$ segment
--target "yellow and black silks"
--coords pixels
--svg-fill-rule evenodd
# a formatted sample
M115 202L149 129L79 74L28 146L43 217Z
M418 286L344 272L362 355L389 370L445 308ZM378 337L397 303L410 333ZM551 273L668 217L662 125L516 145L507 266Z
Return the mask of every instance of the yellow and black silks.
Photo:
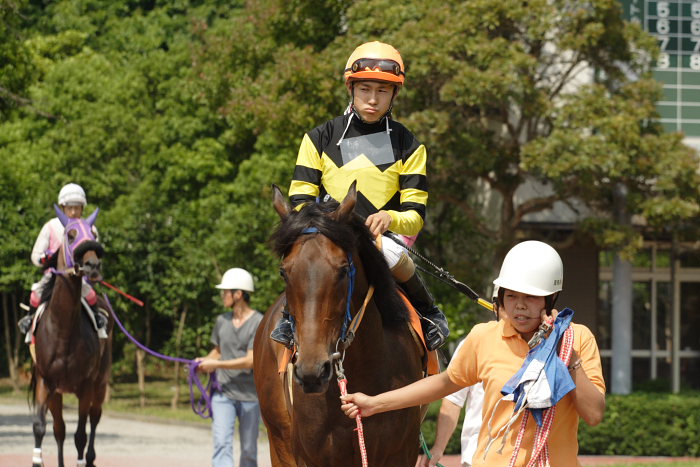
M364 218L380 210L386 210L392 218L391 231L405 235L416 235L423 226L428 195L426 173L426 151L410 131L396 121L389 119L389 133L384 119L377 123L367 124L354 117L347 127L351 115L347 114L329 121L305 134L300 147L289 195L293 206L325 199L327 195L338 201L342 201L353 181L357 180L357 199L356 212Z

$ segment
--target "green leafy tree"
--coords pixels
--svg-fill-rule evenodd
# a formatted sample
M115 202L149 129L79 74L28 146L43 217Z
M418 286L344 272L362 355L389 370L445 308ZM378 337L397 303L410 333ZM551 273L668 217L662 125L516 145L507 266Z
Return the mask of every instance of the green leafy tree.
M29 51L25 45L22 35L22 22L19 12L25 1L0 0L0 118L5 118L11 110L21 107L32 107L32 102L26 95L26 89L32 81L33 67Z

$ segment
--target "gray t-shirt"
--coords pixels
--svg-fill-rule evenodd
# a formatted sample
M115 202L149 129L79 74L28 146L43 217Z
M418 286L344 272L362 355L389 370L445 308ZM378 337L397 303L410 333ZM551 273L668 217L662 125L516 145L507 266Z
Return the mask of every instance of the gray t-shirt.
M232 323L233 312L224 313L218 316L214 327L212 331L211 342L220 348L222 361L243 357L253 348L254 339L257 328L263 316L260 312L255 311L239 328L234 327ZM216 374L224 395L233 400L246 401L256 401L257 398L252 369L239 369L235 370L217 369Z

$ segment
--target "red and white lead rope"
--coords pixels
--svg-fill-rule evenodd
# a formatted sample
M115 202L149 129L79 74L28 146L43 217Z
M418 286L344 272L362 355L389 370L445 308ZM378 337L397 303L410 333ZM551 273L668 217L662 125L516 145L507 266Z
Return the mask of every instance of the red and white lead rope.
M356 418L356 423L357 427L355 430L358 434L358 440L362 462L362 467L367 467L368 463L366 450L364 436L363 427L361 419L359 412ZM338 378L338 384L340 389L341 395L347 395L347 379L343 378Z
M550 467L547 441L556 410L556 406L552 406L544 411L542 426L538 426L535 435L533 453L526 467ZM568 367L573 347L573 330L570 326L564 333L559 357ZM529 411L525 411L522 420L510 462L508 467L514 467L515 465L525 431L528 419Z

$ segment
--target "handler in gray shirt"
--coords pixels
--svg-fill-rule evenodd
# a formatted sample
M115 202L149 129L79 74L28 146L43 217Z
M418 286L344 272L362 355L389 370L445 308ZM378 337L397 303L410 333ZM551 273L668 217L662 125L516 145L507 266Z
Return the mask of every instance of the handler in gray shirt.
M257 467L257 440L259 429L260 413L253 376L253 345L255 333L263 315L249 306L250 293L254 291L253 278L247 270L233 267L224 273L221 283L215 287L222 290L222 299L225 307L232 310L218 316L212 332L211 341L215 347L206 357L198 358L200 370L209 373L216 370L216 375L221 387L221 392L217 391L212 395L212 427L214 451L212 457L212 467L233 467L233 444L235 420L239 418L240 456L239 467Z

